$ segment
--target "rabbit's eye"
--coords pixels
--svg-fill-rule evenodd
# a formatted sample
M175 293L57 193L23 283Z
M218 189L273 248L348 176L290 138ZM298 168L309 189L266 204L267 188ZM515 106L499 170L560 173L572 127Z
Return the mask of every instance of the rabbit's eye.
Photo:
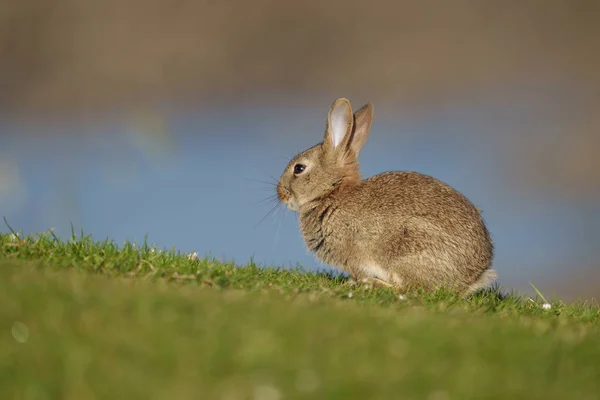
M306 168L306 166L302 164L296 164L294 167L294 174L297 175L303 173Z

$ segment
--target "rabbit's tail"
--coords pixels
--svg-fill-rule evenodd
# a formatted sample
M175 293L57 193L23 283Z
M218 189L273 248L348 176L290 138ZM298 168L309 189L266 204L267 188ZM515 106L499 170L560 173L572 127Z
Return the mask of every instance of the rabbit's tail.
M497 278L497 272L493 269L488 269L484 271L476 282L469 286L464 295L467 296L474 294L490 286Z

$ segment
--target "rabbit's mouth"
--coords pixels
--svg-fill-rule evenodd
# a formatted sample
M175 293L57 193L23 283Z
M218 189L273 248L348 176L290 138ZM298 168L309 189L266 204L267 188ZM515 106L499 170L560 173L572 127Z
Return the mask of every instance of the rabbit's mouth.
M285 203L288 209L294 212L298 212L299 210L299 205L297 203L293 203L288 201L289 202Z
M281 203L285 204L288 209L295 212L298 212L300 207L299 206L298 202L293 200L290 196L279 196L279 199Z

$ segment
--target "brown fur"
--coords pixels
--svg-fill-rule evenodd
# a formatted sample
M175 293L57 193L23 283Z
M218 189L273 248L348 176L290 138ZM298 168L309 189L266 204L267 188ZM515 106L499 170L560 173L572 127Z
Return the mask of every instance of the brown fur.
M432 177L414 172L385 172L362 181L357 160L358 153L367 139L373 115L373 106L368 104L352 115L350 103L342 97L332 105L323 142L295 156L281 176L277 189L279 200L300 214L300 228L307 247L322 261L348 273L356 280L379 279L403 290L419 287L430 290L443 286L470 295L495 281L496 272L490 268L493 256L493 244L479 211L466 197L446 184ZM293 167L299 163L307 166L305 171L295 176ZM335 145L335 141L345 129L344 138Z

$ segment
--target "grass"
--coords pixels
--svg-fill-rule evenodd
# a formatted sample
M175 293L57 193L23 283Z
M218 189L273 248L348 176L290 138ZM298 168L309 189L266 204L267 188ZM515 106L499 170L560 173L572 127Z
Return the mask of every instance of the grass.
M0 399L86 399L90 398L217 399L481 399L529 398L534 399L600 399L600 309L596 303L565 304L557 300L528 299L492 290L465 300L449 292L399 294L387 288L360 287L332 274L259 267L253 264L238 266L209 258L193 259L174 250L164 251L129 243L119 246L110 241L97 242L83 235L63 242L51 233L28 236L0 234Z

